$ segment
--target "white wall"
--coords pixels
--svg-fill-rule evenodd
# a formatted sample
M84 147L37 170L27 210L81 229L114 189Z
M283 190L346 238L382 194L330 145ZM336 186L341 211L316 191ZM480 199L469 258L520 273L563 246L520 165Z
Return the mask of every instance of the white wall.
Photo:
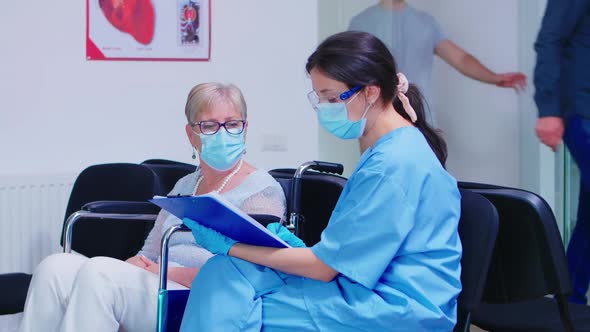
M331 35L348 29L351 18L370 5L375 4L378 0L318 0L319 16L318 31L320 42ZM322 160L341 163L344 167L344 176L350 176L356 165L360 155L358 140L343 140L335 137L320 127L318 130L318 138L319 158Z
M85 60L85 0L59 2L35 0L30 1L4 1L0 3L0 157L0 175L19 175L46 173L74 173L91 164L107 162L139 162L148 158L166 158L190 162L191 150L184 133L184 105L187 92L197 83L216 80L235 83L243 89L249 108L248 159L260 167L269 168L295 165L303 161L317 158L317 124L306 99L310 86L304 70L305 60L317 44L317 0L301 0L294 2L267 0L246 1L212 0L212 49L210 62L89 62ZM263 152L264 147L274 149L273 140L283 152Z

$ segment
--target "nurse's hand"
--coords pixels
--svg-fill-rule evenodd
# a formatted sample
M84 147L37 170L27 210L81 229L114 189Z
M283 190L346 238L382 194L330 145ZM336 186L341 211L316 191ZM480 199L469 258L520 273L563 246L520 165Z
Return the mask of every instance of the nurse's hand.
M305 243L299 238L279 223L275 222L276 223L271 223L267 225L267 229L269 230L291 246L295 248L302 248L306 247Z
M238 242L216 231L204 226L193 220L188 218L184 218L183 223L192 230L193 237L194 237L197 244L214 254L227 255L231 247Z

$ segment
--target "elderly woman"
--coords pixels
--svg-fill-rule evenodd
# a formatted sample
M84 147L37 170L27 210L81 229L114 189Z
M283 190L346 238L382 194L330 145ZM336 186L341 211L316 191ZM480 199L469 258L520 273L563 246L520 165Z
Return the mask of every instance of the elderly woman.
M159 245L162 234L165 230L182 221L162 210L141 251L126 261L103 257L88 258L73 254L58 254L50 256L40 263L35 272L28 295L20 331L153 331L156 327L156 318L159 260ZM194 151L193 158L199 157L200 165L196 172L180 179L170 194L187 194L198 195L216 191L247 213L266 214L282 217L285 210L285 198L281 187L269 174L256 168L244 161L245 139L248 124L246 106L242 93L236 86L216 83L204 83L196 86L190 91L185 109L187 119L186 132ZM213 254L196 244L191 234L177 234L172 239L169 251L168 289L185 289L189 287L202 266Z

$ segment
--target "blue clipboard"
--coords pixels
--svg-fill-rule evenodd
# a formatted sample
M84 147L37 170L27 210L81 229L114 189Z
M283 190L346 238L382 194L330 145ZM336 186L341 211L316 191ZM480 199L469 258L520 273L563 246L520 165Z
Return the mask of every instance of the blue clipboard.
M290 246L273 233L261 225L254 219L217 193L211 193L197 196L179 196L155 197L149 201L169 212L180 219L189 218L199 222L202 225L215 230L239 242L254 245L281 248L286 248Z

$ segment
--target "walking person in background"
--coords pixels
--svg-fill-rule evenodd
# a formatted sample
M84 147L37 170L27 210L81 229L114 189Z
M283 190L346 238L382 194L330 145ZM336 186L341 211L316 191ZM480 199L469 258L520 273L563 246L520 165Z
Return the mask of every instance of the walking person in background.
M476 58L454 43L446 37L439 24L434 17L411 6L404 0L381 0L378 4L370 7L353 18L350 23L349 30L362 31L373 34L384 42L396 60L399 70L405 73L410 80L421 90L428 104L432 108L432 75L434 55L438 56L465 76L481 82L517 90L524 89L526 85L526 76L521 72L501 73L496 73L486 67ZM436 114L430 111L429 122L435 126Z
M549 0L535 47L537 58L534 81L536 90L535 99L539 113L539 118L536 125L536 132L541 142L555 151L563 139L566 145L580 169L581 179L577 221L567 251L569 270L572 281L573 291L570 300L577 303L587 304L586 295L590 281L590 0Z

